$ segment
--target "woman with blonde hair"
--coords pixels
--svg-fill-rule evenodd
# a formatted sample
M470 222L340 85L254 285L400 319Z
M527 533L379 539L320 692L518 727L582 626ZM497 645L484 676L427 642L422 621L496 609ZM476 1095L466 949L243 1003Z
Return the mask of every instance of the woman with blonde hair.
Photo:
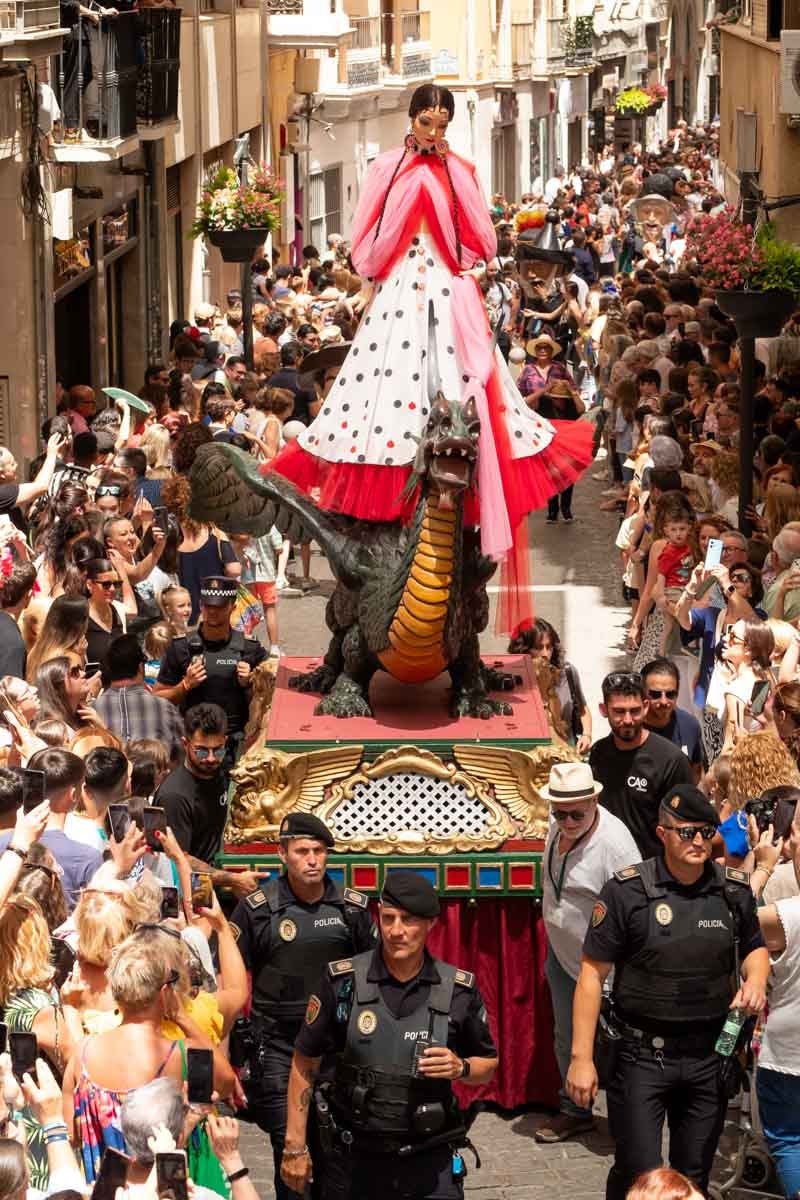
M731 772L728 798L732 808L741 809L749 799L760 796L767 790L780 786L800 787L800 772L788 748L775 732L768 729L747 734L738 740L730 756ZM783 689L778 689L778 697Z
M140 448L146 455L148 467L146 477L152 479L168 479L172 473L172 456L171 441L169 432L163 425L153 424L147 428L140 444Z
M127 885L110 880L102 890L84 889L72 916L77 935L75 965L61 992L64 1004L75 1010L85 1034L93 1034L117 1026L121 1020L108 981L108 969L114 949L128 937L145 917L147 911Z
M63 657L71 651L85 664L88 645L87 634L89 611L88 601L84 598L62 596L55 599L51 604L33 647L27 656L26 677L29 683L34 682L40 666L53 659Z
M185 636L187 630L192 608L192 599L188 589L181 586L170 585L157 594L157 603L165 619L170 636L174 638Z
M770 544L786 525L800 521L800 494L791 484L776 482L767 490L763 513L763 518L766 534Z
M734 524L738 524L738 499L740 484L740 469L738 452L721 451L713 456L710 469L710 489L715 511Z
M114 949L108 969L108 983L122 1020L118 1027L87 1038L69 1063L64 1078L64 1116L76 1144L82 1146L84 1171L88 1182L94 1182L105 1147L126 1150L121 1128L121 1106L128 1092L160 1076L172 1078L180 1085L184 1076L185 1048L211 1049L214 1060L214 1087L222 1099L230 1096L236 1080L231 1066L181 1006L176 989L181 977L164 948L168 938L160 927L137 930ZM172 1040L164 1036L162 1027L165 1020L176 1022L183 1038Z
M81 1035L80 1025L63 1011L54 983L54 970L51 960L50 932L39 905L30 897L19 892L14 894L0 912L0 1003L3 1007L3 1019L9 1032L35 1033L40 1054L50 1061L59 1078ZM32 1178L46 1182L48 1170L47 1157L41 1129L28 1109L24 1113Z

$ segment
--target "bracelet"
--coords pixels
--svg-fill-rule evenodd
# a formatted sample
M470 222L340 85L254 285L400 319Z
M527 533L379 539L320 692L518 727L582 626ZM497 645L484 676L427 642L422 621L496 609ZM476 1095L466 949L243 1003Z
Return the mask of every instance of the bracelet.
M757 864L754 870L756 871L760 871L766 874L767 878L771 877L774 872L774 868L772 868Z
M292 1150L284 1148L282 1153L284 1158L300 1158L309 1155L308 1145L304 1145L303 1149Z
M53 1130L66 1130L67 1128L65 1121L61 1118L56 1118L42 1125L41 1127L44 1133Z
M66 1143L69 1142L69 1137L66 1130L62 1133L52 1133L44 1135L44 1140L46 1145L50 1145L62 1142Z
M240 1179L249 1176L249 1168L245 1166L230 1174L227 1174L226 1177L229 1184L232 1184Z
M19 847L10 844L6 847L4 852L10 852L16 855L24 862L26 862L28 858L28 854L27 850L24 850Z

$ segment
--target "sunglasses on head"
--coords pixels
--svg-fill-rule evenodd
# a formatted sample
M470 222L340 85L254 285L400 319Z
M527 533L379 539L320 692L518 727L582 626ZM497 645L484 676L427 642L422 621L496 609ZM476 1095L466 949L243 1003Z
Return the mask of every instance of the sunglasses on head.
M588 811L560 809L554 806L551 810L553 816L556 821L561 822L570 819L575 822L579 822L585 819L588 814Z
M690 842L694 840L698 833L704 841L709 841L713 839L716 833L716 829L713 825L691 826L679 826L669 825L664 828L676 833L678 837L681 841Z
M648 698L652 700L656 700L662 698L673 700L677 699L678 693L678 689L657 689L649 688L647 692Z
M605 690L613 691L615 688L629 684L640 687L642 684L642 675L636 672L615 672L606 676L602 686Z
M121 495L122 488L118 485L102 485L97 488L96 493L97 497L107 496L118 497Z

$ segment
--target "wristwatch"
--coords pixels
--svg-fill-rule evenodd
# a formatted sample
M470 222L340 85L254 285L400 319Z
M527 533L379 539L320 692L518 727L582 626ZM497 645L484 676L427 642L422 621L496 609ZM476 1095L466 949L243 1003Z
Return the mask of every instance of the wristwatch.
M462 1065L460 1074L459 1078L468 1078L471 1073L471 1064L468 1058L462 1058Z

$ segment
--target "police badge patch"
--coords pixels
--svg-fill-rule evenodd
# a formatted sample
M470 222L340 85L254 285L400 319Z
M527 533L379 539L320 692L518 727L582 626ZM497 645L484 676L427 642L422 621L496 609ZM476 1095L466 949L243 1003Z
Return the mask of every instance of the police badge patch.
M607 914L607 908L605 904L597 900L593 908L591 916L591 927L595 928L601 924Z
M278 933L281 939L287 942L294 940L297 934L297 926L290 918L286 918L279 923Z
M318 996L310 994L305 1015L305 1023L310 1026L315 1022L321 1010L321 1002Z
M359 1014L357 1021L357 1027L359 1032L365 1036L369 1036L374 1033L378 1023L376 1014L371 1010L366 1009Z
M655 920L662 926L667 926L672 922L674 914L670 906L666 903L660 903L656 906L655 913Z

